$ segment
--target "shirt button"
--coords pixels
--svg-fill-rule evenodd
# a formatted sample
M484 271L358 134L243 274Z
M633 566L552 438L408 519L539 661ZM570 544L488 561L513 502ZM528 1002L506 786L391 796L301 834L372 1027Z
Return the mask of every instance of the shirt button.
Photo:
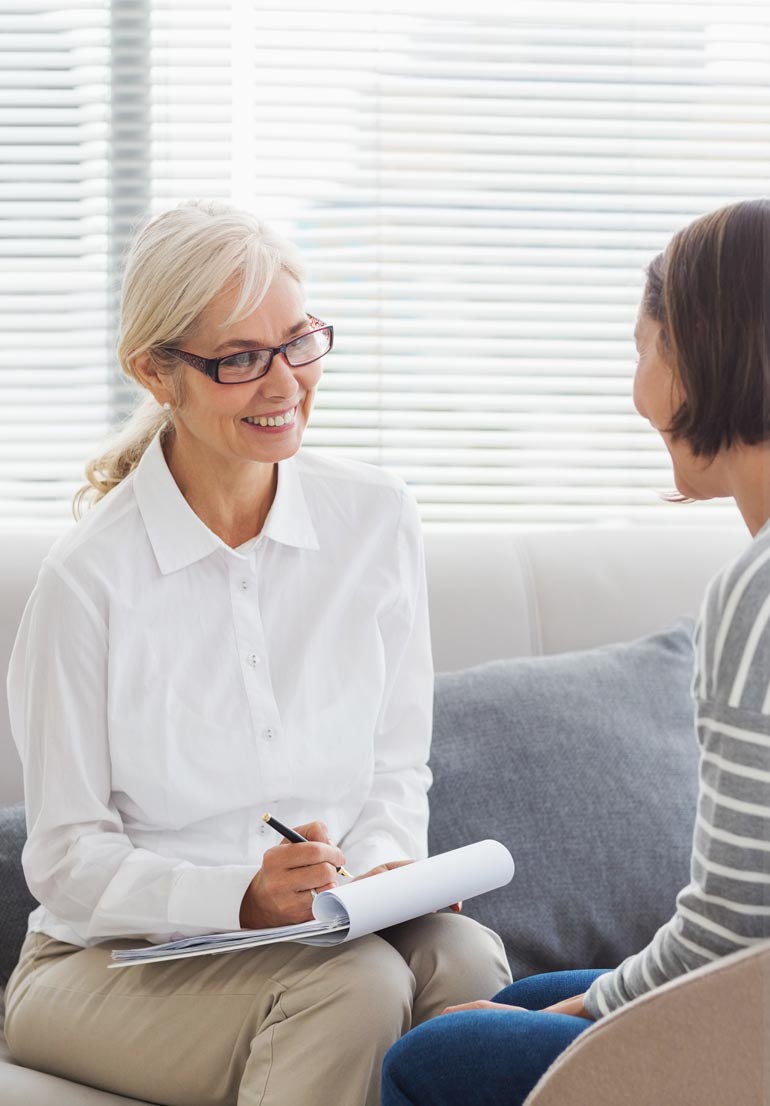
M242 580L241 583L241 587L244 591L248 590L249 584L247 580Z
M248 663L253 667L256 667L259 663L260 657L255 653L250 653L247 658Z
M268 728L265 733L265 739L268 741L272 741L273 737L273 730L269 728Z

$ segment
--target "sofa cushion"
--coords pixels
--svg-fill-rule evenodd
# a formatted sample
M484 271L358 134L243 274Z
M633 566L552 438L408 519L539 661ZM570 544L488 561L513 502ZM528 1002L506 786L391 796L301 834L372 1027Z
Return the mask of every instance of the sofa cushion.
M21 855L26 836L24 804L17 804L12 806L0 807L0 990L4 987L17 961L27 928L28 916L37 904L27 888L21 865Z
M612 967L645 945L674 909L676 893L687 883L696 800L698 754L690 689L693 665L692 622L685 619L667 631L627 643L568 654L494 662L436 678L430 837L431 853L489 837L500 839L513 853L517 870L510 886L469 902L465 911L498 931L505 941L514 977L569 968Z

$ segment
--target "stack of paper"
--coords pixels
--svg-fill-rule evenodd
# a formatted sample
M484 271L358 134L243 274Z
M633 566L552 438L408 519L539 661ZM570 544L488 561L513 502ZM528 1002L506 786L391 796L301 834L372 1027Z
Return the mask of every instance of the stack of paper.
M334 945L401 923L507 884L514 875L514 862L508 849L497 841L486 840L317 894L313 903L314 920L295 925L258 930L245 930L192 937L138 949L113 950L111 968L230 951L288 941L319 945Z

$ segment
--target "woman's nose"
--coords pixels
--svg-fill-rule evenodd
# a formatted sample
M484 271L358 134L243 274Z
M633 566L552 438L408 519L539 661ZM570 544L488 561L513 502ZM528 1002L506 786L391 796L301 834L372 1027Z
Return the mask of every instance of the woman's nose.
M295 393L297 388L295 373L282 353L276 353L273 358L269 371L266 375L265 380L268 392L279 395L291 394Z
M277 397L294 397L298 390L311 390L318 386L322 374L324 357L319 359L304 366L292 368L282 354L275 354L269 372L263 379L267 396L273 395Z

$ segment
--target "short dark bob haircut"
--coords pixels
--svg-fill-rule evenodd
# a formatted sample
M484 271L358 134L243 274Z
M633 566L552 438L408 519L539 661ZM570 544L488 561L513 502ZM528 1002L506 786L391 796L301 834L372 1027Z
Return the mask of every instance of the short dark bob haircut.
M712 459L720 450L738 444L753 445L770 440L770 199L759 199L735 203L698 219L675 235L664 252L650 263L641 311L661 325L659 353L678 375L685 398L668 429L674 438L685 439L695 455Z

